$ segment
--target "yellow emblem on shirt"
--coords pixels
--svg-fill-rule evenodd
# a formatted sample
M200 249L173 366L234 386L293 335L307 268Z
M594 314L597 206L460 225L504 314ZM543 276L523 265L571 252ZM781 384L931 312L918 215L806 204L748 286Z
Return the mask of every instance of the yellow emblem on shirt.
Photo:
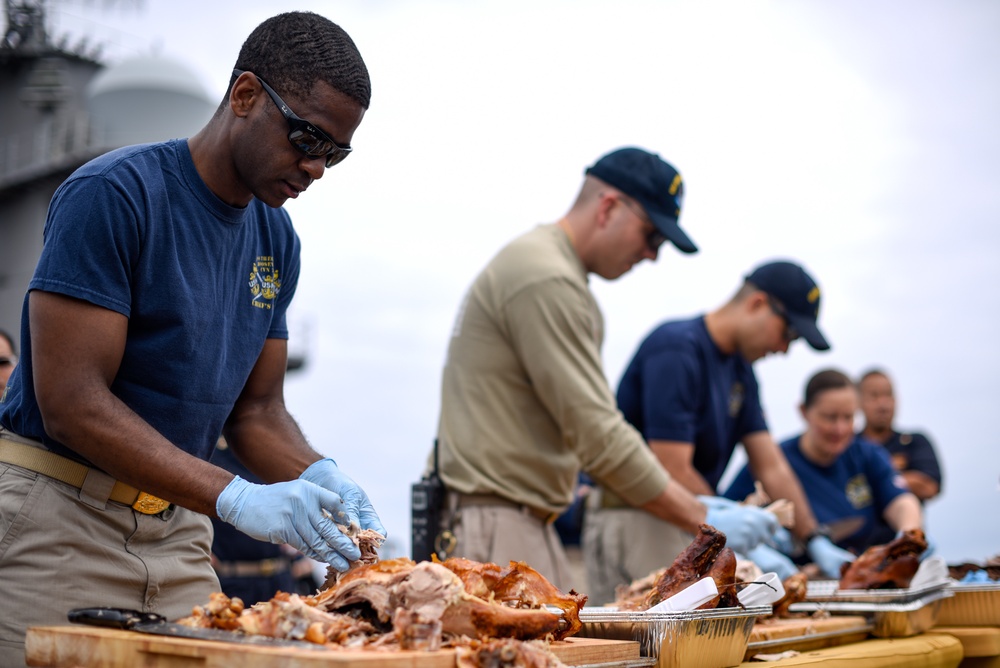
M251 302L254 307L270 310L281 288L281 282L278 269L274 265L274 258L270 256L258 256L252 266L249 278L249 287L253 298Z
M845 488L845 492L848 500L854 508L859 509L867 507L871 505L873 501L873 496L871 488L864 473L859 473L848 480Z

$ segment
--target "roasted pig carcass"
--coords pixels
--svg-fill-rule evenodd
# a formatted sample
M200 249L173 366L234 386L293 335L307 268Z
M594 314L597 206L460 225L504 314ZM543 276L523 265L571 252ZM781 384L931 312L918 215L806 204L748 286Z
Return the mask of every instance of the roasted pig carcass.
M852 563L845 565L838 587L843 590L899 588L907 588L919 566L919 557L928 547L923 531L919 529L906 530L902 535L887 544L870 547Z
M645 610L680 592L704 577L712 576L721 594L701 608L730 607L738 605L735 587L736 558L732 550L725 547L726 535L711 525L701 524L697 535L691 543L674 561L670 566L633 583L628 587L618 589L614 605L623 610Z
M360 603L368 603L380 622L392 621L393 627L416 627L430 630L439 628L441 633L482 639L502 637L526 640L550 637L557 640L566 637L575 620L578 625L578 611L586 599L579 596L579 604L571 611L560 615L539 607L514 607L527 601L511 601L487 600L468 593L460 577L440 563L426 562L415 563L408 559L402 558L359 567L346 573L335 586L318 594L315 598L318 608L331 611L341 610ZM400 637L401 642L409 642L406 638Z

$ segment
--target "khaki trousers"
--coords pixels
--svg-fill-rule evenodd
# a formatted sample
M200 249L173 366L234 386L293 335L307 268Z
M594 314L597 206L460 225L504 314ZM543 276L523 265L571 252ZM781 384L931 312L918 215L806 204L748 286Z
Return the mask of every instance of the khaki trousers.
M116 502L99 502L74 487L16 466L0 463L0 667L25 666L24 640L28 626L67 624L67 611L79 607L112 606L158 613L172 620L191 613L193 605L207 603L209 594L220 589L210 562L212 531L209 517L174 506L158 515L144 515Z
M510 561L524 561L562 591L567 593L572 587L569 565L565 550L553 525L517 508L498 506L469 506L456 510L452 524L452 530L456 538L456 548L449 556L462 557L482 562L491 562L505 568Z
M694 537L681 529L642 510L632 508L610 509L598 508L591 505L586 509L582 539L584 559L589 587L587 605L602 605L615 601L615 588L644 577L657 570L671 565L674 560L692 541Z

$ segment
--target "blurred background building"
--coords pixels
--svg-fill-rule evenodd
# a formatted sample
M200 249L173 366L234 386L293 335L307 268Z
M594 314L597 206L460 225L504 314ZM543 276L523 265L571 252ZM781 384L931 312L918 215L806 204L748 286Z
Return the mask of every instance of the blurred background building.
M121 146L189 136L198 131L213 113L220 100L212 99L197 74L178 62L154 55L135 56L112 64L101 62L101 45L90 45L84 40L71 45L67 36L49 34L45 0L5 0L5 21L0 50L0 327L14 334L20 349L20 322L24 295L41 251L42 235L48 203L59 184L83 163L107 151ZM301 346L290 352L289 369L300 368L306 360Z

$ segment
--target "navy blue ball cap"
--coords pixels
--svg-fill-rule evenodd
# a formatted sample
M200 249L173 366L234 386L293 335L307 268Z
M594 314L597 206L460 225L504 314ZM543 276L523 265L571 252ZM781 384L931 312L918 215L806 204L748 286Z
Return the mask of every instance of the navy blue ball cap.
M637 201L643 208L655 226L680 250L686 253L695 253L699 249L678 225L684 193L684 186L682 178L678 171L658 155L639 148L628 147L618 149L602 157L592 166L586 170L586 174L599 179Z
M759 266L746 276L745 280L778 300L785 309L788 321L814 349L822 351L830 349L830 345L819 329L817 323L820 306L820 289L815 280L798 264L787 261L774 261Z

